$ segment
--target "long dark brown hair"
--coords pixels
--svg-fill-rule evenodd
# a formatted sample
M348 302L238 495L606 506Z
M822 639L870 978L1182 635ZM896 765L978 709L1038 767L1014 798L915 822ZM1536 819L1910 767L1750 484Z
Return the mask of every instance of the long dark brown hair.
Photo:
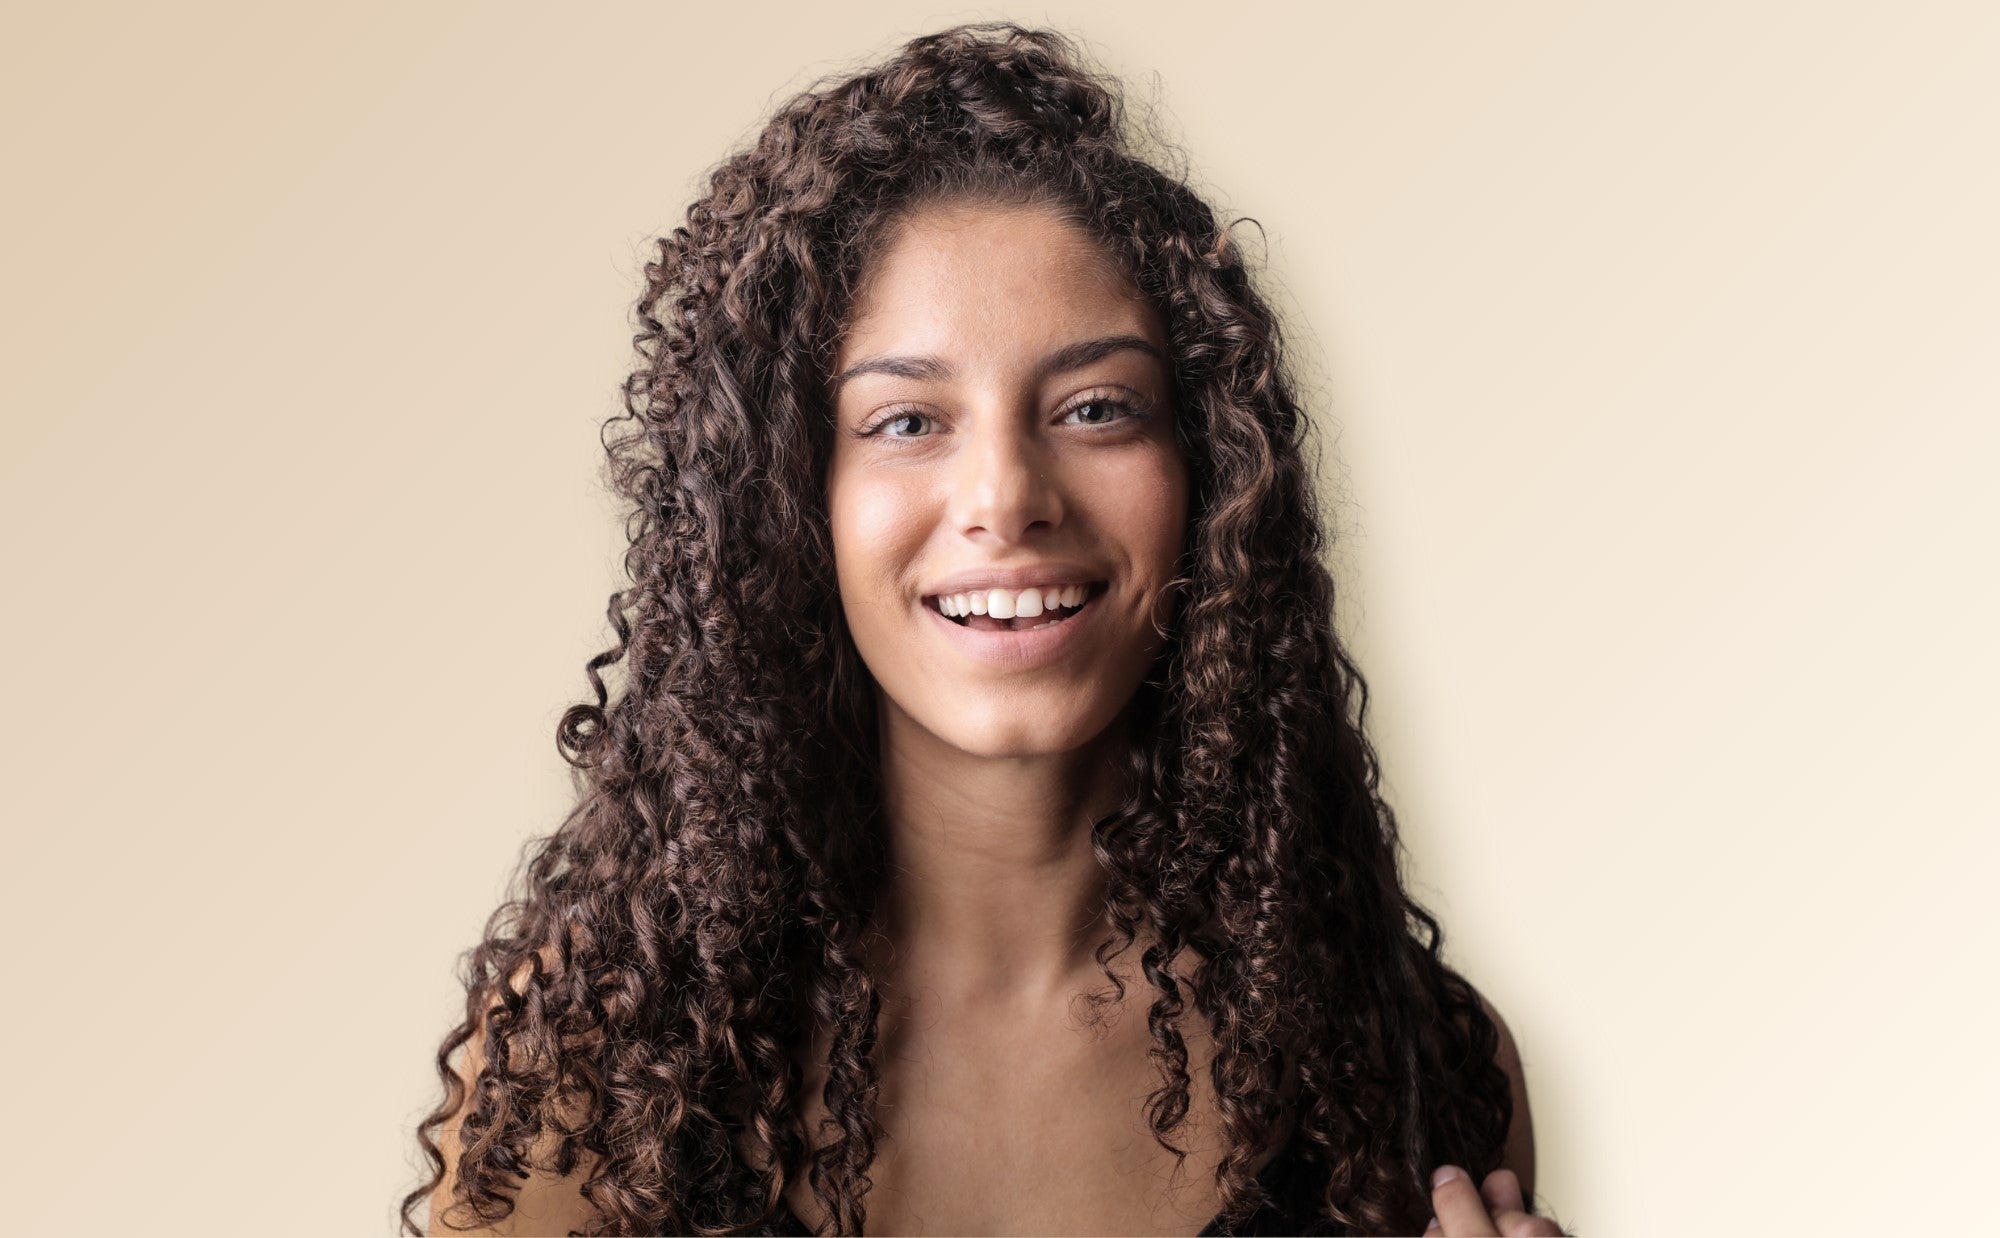
M1368 687L1337 638L1321 518L1277 321L1216 214L1159 153L1140 158L1119 91L1064 35L995 21L912 39L884 64L798 94L777 111L750 148L727 159L647 266L624 414L604 423L608 481L628 504L627 587L609 599L616 642L585 667L596 700L567 709L556 737L579 790L575 809L527 854L517 885L463 961L467 1007L435 1058L445 1097L417 1130L432 1176L400 1205L406 1232L446 1168L432 1133L464 1108L453 1216L502 1217L528 1164L568 1176L587 1152L598 1164L583 1189L606 1234L746 1232L770 1225L798 1169L840 1233L859 1234L877 1137L875 1044L882 999L862 955L885 866L872 683L842 622L823 486L832 430L824 380L859 275L895 220L941 198L1046 202L1095 235L1164 315L1180 433L1191 471L1190 520L1171 639L1132 704L1131 796L1093 826L1114 932L1096 952L1119 999L1126 989L1110 963L1141 935L1158 1085L1146 1109L1153 1135L1168 1149L1190 1106L1188 1050L1177 1027L1190 1001L1214 1030L1212 1082L1230 1147L1217 1172L1230 1226L1264 1198L1251 1166L1277 1141L1284 1064L1296 1065L1296 1115L1328 1216L1362 1233L1416 1232L1430 1213L1429 1169L1451 1161L1482 1177L1498 1164L1512 1109L1495 1027L1466 981L1442 961L1439 923L1402 888L1402 849L1365 728ZM812 1142L796 1115L804 1084L796 1055L821 1028L829 1038L824 1127ZM485 1059L469 1095L451 1060L476 1035ZM1184 976L1175 963L1192 946L1205 962Z

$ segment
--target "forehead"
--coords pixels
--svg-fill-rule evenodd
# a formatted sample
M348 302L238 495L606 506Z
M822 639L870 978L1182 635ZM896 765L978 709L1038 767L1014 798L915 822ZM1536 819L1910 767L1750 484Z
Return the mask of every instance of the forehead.
M1128 330L1165 345L1152 305L1100 244L1084 230L1045 206L952 205L924 208L895 227L860 280L836 367L887 346L968 353L1071 339L1084 331Z

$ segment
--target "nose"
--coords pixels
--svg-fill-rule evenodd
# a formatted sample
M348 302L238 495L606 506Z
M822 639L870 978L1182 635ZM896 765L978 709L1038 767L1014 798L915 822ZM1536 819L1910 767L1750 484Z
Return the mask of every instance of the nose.
M1005 544L1021 541L1038 523L1053 526L1061 519L1061 491L1046 447L1032 431L1034 411L995 408L983 416L974 416L964 423L950 483L949 514L956 528L966 537L985 537Z

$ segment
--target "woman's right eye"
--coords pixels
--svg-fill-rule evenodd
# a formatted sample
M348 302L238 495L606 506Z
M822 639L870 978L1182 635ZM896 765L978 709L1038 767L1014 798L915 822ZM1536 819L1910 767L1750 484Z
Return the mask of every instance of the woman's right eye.
M927 415L913 410L902 410L888 415L878 420L862 432L863 436L875 436L893 423L928 420ZM892 434L882 435L891 438L900 438L921 437L921 435Z

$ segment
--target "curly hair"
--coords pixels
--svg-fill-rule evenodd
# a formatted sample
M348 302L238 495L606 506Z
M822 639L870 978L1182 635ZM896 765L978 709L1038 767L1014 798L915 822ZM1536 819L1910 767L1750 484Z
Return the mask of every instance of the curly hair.
M1111 965L1142 933L1156 1087L1146 1120L1163 1147L1188 1116L1190 1073L1179 1019L1190 1001L1213 1028L1212 1083L1230 1149L1215 1172L1231 1229L1266 1198L1250 1166L1276 1142L1285 1063L1296 1066L1295 1112L1326 1216L1362 1233L1416 1232L1430 1211L1429 1168L1450 1161L1481 1177L1498 1165L1513 1109L1495 1028L1471 986L1442 960L1440 924L1402 888L1402 847L1365 728L1369 689L1337 637L1321 519L1278 322L1215 213L1179 174L1139 156L1119 91L1062 34L985 21L915 38L880 66L801 92L782 105L749 148L726 159L646 268L623 413L603 423L607 481L628 504L625 588L609 598L616 643L585 665L596 701L567 708L556 735L579 796L562 824L523 853L523 872L462 962L467 1006L435 1058L445 1097L417 1129L432 1175L400 1205L405 1233L446 1170L433 1130L460 1119L453 1211L492 1221L512 1211L506 1184L536 1165L568 1176L587 1152L598 1164L581 1188L608 1234L733 1234L769 1228L798 1169L839 1233L861 1234L876 1140L878 986L863 958L885 866L874 695L840 609L823 487L832 431L824 381L860 276L895 221L927 202L1040 201L1090 230L1164 315L1192 490L1174 630L1134 701L1129 797L1091 827L1113 929L1095 954L1120 1001L1127 987ZM823 1143L803 1130L798 1049L826 1032ZM450 1063L469 1041L482 1060L471 1088ZM1205 961L1186 975L1175 964L1190 946ZM599 671L623 665L616 699Z

